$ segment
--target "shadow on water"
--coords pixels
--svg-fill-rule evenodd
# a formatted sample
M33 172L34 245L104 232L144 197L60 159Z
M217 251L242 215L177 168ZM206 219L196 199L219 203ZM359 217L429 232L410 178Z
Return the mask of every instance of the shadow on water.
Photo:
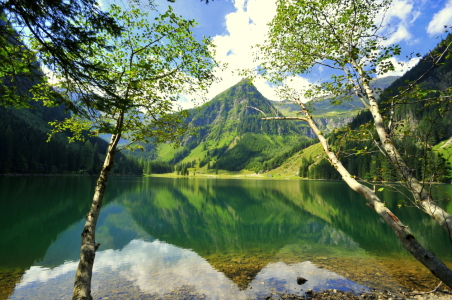
M94 289L99 296L114 295L115 300L147 294L149 298L175 293L198 295L193 298L222 299L219 295L234 293L236 299L262 297L273 289L300 293L302 289L339 288L344 290L368 287L386 289L432 287L437 281L408 256L390 230L355 192L350 191L343 182L188 179L144 178L138 177L113 177L110 181L104 206L98 223L97 240L102 244L96 257ZM2 233L0 262L1 290L0 299L18 299L23 295L56 288L60 299L70 295L84 217L90 203L95 181L94 177L0 177L2 211L0 221ZM397 195L384 192L382 196L388 205L411 229L424 245L446 261L452 262L450 247L445 234L427 217L417 209L406 207L399 209ZM302 275L309 280L301 287L296 284L295 278ZM43 292L42 300L50 295ZM452 186L443 186L452 191Z

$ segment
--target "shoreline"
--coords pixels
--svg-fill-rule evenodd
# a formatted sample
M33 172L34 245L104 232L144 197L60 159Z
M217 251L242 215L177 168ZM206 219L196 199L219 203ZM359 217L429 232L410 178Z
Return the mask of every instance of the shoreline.
M440 290L433 293L425 293L413 291L402 291L394 293L386 290L384 291L376 291L359 293L347 292L334 289L318 291L309 290L303 295L298 295L279 293L273 293L263 299L268 300L279 300L283 299L294 300L312 300L316 299L343 300L359 300L363 299L374 300L380 299L405 300L412 299L435 300L448 300L452 299L452 293L444 292Z
M238 179L271 180L316 181L339 182L344 182L343 180L321 179L316 179L302 178L296 175L268 174L214 174L198 173L195 175L182 176L174 173L164 173L162 174L144 174L140 175L134 174L110 174L109 177L145 177L168 178L191 179L201 178L208 179ZM54 174L36 174L28 173L24 174L20 173L0 173L0 176L9 177L19 177L24 176L37 177L41 176L44 177L61 176L74 177L78 176L89 177L98 177L98 174L74 174L70 173ZM369 181L359 180L357 181L372 184L401 184L401 182L375 181ZM433 182L429 184L442 185L447 185L452 183L438 182Z

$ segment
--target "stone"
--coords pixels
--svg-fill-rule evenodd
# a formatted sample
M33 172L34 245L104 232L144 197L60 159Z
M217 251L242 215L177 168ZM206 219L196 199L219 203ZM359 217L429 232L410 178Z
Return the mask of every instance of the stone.
M308 280L302 277L297 277L297 278L296 280L299 285L301 285L307 282Z

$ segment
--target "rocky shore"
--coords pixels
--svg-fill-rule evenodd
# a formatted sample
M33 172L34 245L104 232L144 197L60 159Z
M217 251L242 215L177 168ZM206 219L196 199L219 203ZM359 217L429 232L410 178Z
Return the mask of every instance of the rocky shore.
M329 290L317 292L311 291L307 291L305 295L275 294L270 295L264 298L266 300L321 300L325 299L330 300L381 300L385 299L392 300L406 300L410 299L427 300L452 300L452 295L449 291L443 290L428 294L420 294L417 292L402 292L394 293L387 291L375 291L368 293L355 294L350 292L338 291L340 290Z

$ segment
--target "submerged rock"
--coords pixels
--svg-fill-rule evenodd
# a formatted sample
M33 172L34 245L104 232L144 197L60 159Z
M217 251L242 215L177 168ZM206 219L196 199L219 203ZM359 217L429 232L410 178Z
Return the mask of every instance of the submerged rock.
M301 285L307 282L308 280L302 277L297 277L297 284Z

